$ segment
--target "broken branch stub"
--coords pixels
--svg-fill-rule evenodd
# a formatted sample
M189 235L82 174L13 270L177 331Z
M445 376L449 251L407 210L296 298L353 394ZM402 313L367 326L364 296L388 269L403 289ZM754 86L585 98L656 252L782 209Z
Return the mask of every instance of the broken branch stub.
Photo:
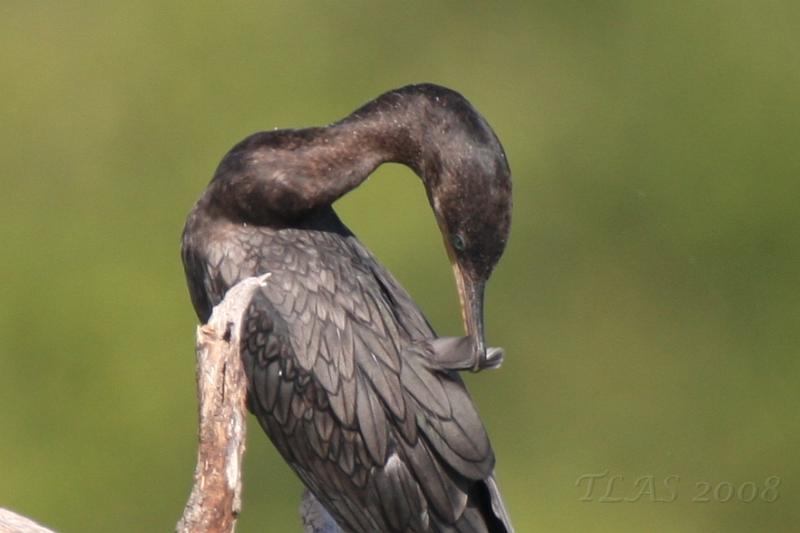
M182 517L175 529L180 533L229 533L234 531L236 520L241 509L241 469L246 437L246 379L240 357L239 340L240 321L254 291L264 284L268 275L246 279L232 288L221 303L215 307L208 323L197 328L197 377L199 408L199 442L193 486Z

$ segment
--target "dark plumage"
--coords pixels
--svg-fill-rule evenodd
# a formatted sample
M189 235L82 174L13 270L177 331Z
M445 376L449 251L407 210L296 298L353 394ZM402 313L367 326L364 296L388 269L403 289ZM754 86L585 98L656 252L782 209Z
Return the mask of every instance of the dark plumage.
M339 122L326 127L256 133L239 143L224 157L211 183L188 217L184 231L182 253L193 305L204 323L229 288L245 278L270 272L266 284L252 299L242 325L243 359L249 383L248 405L283 457L346 532L407 531L509 532L512 528L493 477L494 457L487 435L457 370L497 366L502 352L484 348L482 317L483 286L504 249L510 222L511 176L500 143L485 121L460 94L434 85L414 85L386 93ZM380 164L391 161L408 165L422 178L454 266L469 337L438 340L427 320L396 280L338 219L330 204L360 184Z

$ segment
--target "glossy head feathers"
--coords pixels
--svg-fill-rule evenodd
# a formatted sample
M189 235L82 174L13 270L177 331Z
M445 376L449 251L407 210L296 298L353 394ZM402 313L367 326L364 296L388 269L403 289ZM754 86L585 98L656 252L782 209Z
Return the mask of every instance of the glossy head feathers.
M420 172L452 263L460 297L463 318L467 332L474 339L478 359L486 359L483 319L483 296L485 284L503 253L508 239L512 207L511 173L501 144L484 118L459 93L439 87L427 85L413 87L426 95L423 151Z

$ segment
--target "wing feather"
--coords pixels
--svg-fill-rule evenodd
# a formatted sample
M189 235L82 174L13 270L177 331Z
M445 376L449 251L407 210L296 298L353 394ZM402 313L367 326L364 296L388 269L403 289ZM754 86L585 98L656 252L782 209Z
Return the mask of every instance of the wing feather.
M373 463L380 465L385 464L388 430L385 412L378 399L364 378L358 375L356 409L358 416L360 432Z
M276 272L252 301L243 327L243 357L249 376L250 406L282 455L333 514L357 531L389 530L426 532L432 527L462 532L461 525L476 523L468 504L471 485L492 475L494 458L486 433L464 385L448 366L464 360L463 342L428 343L434 336L427 322L399 284L381 267L341 264L328 268L313 263L335 255L327 254L301 259L297 250L290 258L291 272ZM309 279L286 283L303 263ZM489 508L496 512L503 503L493 497ZM355 492L362 494L361 504L353 508ZM452 347L460 347L459 353L448 353Z

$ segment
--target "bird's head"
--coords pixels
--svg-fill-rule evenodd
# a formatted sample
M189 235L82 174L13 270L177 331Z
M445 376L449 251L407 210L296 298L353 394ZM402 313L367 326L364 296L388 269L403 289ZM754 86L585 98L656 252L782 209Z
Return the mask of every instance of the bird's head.
M491 128L470 104L462 98L448 102L446 120L437 120L434 112L434 124L440 126L428 132L432 137L440 136L430 143L438 146L437 154L428 160L427 174L431 177L427 189L431 205L442 233L446 249L453 268L458 290L465 329L474 342L476 353L476 370L479 365L492 366L490 360L502 356L501 352L486 351L483 314L484 288L506 245L509 233L512 207L511 174L503 148ZM437 130L445 133L439 136Z

